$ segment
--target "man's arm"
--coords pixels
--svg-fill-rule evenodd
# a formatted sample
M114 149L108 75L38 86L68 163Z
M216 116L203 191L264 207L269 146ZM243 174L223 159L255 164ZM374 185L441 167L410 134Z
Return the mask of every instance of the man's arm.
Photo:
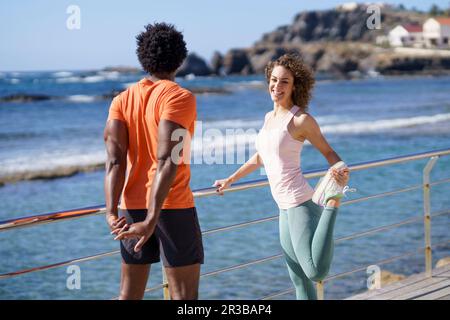
M126 225L120 230L112 231L116 234L115 241L138 236L139 240L135 246L134 250L138 252L153 233L159 218L162 206L176 175L178 164L182 161L177 152L184 149L178 147L179 143L184 144L189 137L187 130L177 123L167 120L161 120L158 127L158 148L157 152L158 164L156 173L152 183L150 194L148 211L146 219L142 222L134 223L130 226ZM182 141L178 140L172 141L172 135L181 137Z
M174 122L167 120L161 120L158 129L158 143L157 156L158 162L156 174L153 180L150 194L148 211L146 221L152 230L156 226L162 206L168 194L176 175L178 165L181 161L181 155L175 152L181 148L175 148L181 143L185 144L185 140L188 134L186 129ZM175 136L181 137L182 141L171 138ZM174 135L175 132L180 134Z
M117 120L109 120L106 125L104 132L104 137L107 153L107 158L105 167L106 173L105 172L104 188L106 204L106 217L109 227L113 230L124 225L123 219L119 221L117 209L118 205L125 181L127 162L128 138L128 130L126 125L123 121Z

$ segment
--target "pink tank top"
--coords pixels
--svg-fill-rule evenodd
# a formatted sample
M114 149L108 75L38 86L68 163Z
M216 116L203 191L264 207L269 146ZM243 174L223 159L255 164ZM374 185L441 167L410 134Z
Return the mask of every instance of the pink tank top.
M270 186L273 197L280 209L286 209L294 207L312 198L314 191L303 175L301 169L301 151L303 146L303 142L294 139L288 131L288 125L300 107L294 105L285 116L280 127L273 129L266 129L267 120L273 115L273 111L266 114L264 125L257 135L256 144L256 149L263 162Z

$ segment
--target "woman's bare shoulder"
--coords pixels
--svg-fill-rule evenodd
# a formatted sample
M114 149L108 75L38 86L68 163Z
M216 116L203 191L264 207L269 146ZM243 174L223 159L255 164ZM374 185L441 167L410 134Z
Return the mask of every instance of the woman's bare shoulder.
M317 125L317 123L313 116L307 112L303 110L299 110L294 116L294 123L296 127L306 127L306 128Z
M270 111L266 113L264 118L265 120L265 121L270 117L273 112L273 110Z

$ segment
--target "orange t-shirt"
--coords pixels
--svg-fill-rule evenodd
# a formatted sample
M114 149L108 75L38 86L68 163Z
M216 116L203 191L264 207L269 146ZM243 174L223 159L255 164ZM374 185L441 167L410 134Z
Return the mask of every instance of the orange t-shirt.
M120 205L121 209L147 209L151 187L157 167L158 126L161 119L169 120L178 124L189 131L191 138L194 133L194 124L196 117L196 101L194 95L174 82L167 80L153 82L145 78L121 93L113 99L109 112L108 120L117 119L127 123L129 139L127 161L127 177L123 191ZM190 167L188 161L183 161L178 166L175 179L164 202L163 209L189 208L194 206L194 199L189 185L190 179ZM184 144L184 150L188 150Z

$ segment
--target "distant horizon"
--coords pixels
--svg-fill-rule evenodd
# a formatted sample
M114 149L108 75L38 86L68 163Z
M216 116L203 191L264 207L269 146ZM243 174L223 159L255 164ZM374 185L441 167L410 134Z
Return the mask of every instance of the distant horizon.
M150 5L144 0L136 0L133 7L124 7L115 2L98 1L94 3L84 0L73 1L63 0L56 5L50 0L41 0L38 4L34 2L26 2L0 3L0 37L5 45L0 46L1 65L0 73L23 72L96 71L111 67L129 67L142 70L135 54L135 37L146 24L161 21L172 23L184 33L189 52L197 54L209 64L215 50L223 54L234 48L245 48L252 45L261 38L264 33L270 32L282 25L290 24L297 13L315 10L329 10L349 1L326 0L318 4L289 2L276 3L277 10L273 10L273 3L267 0L255 2L249 1L241 3L237 0L230 0L225 3L212 3L207 0L198 0L193 6L177 0L167 3L157 3ZM442 9L449 8L448 0L427 1L413 0L405 4L401 1L394 0L384 3L394 6L404 5L408 11L414 8L426 14L434 3ZM81 28L77 30L70 30L65 26L70 14L66 12L69 5L78 5L81 13ZM367 1L353 1L362 4Z

